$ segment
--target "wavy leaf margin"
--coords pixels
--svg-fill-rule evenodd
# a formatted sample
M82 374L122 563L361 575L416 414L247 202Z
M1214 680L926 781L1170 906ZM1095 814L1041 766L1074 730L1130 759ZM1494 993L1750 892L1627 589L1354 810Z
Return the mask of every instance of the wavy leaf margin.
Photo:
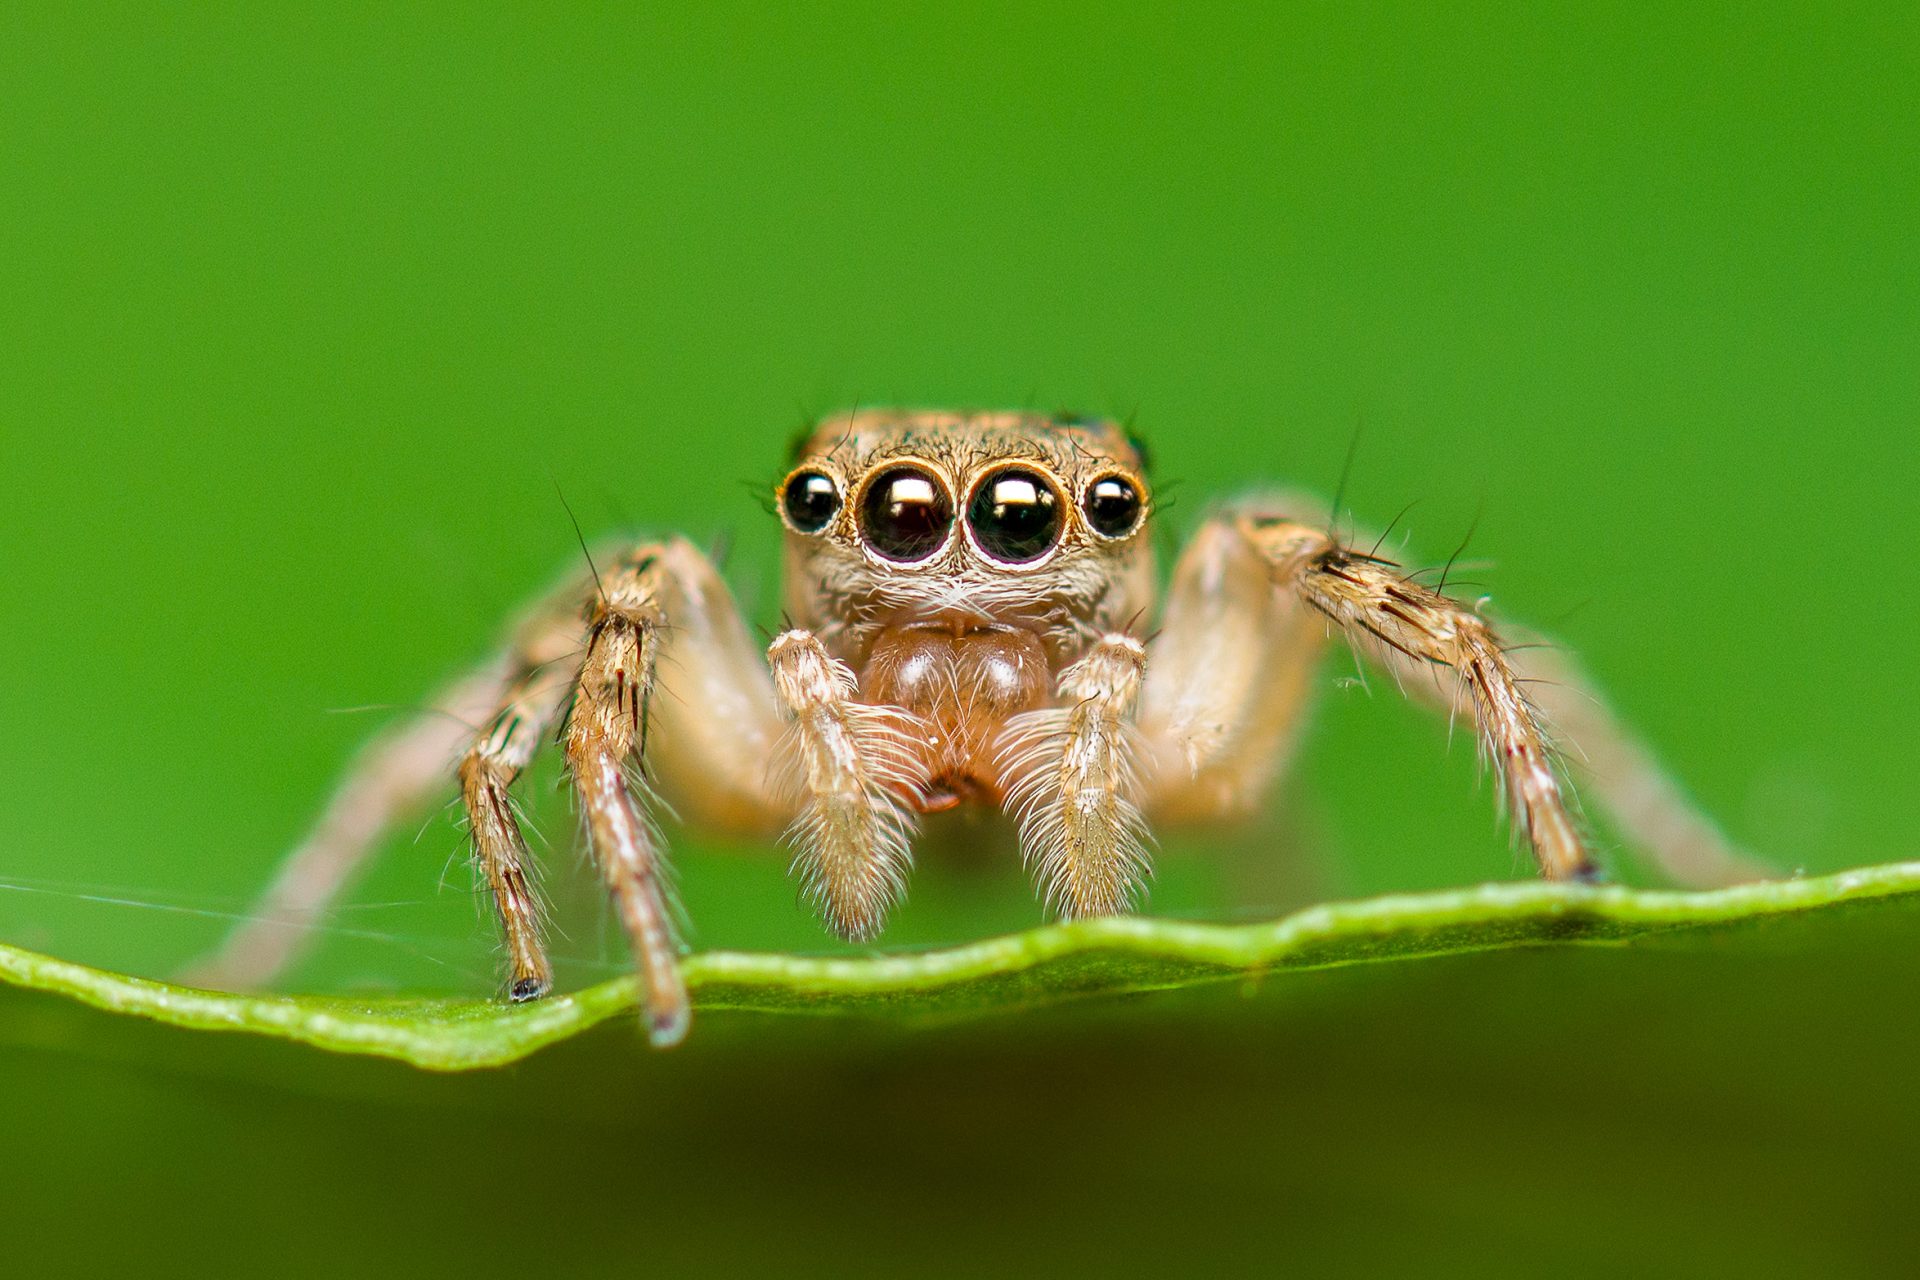
M696 952L684 961L698 1009L828 1013L864 1011L910 1016L967 1009L984 1013L1079 997L1179 987L1270 973L1514 947L1624 942L1652 935L1704 931L1920 893L1920 861L1866 867L1820 877L1762 882L1705 893L1523 882L1323 904L1263 924L1221 925L1138 917L1085 920L933 951L843 958L723 951ZM475 1000L235 994L206 991L110 972L0 944L0 982L66 996L99 1009L192 1029L248 1032L288 1039L335 1052L383 1056L437 1072L503 1066L619 1015L635 1005L634 979L620 978L527 1006Z

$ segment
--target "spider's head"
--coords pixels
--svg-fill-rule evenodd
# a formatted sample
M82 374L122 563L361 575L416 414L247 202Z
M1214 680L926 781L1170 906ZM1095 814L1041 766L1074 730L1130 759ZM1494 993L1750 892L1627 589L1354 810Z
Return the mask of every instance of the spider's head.
M824 631L918 621L1086 632L1123 623L1150 604L1152 568L1148 526L1153 508L1141 448L1111 421L1026 414L869 410L830 418L799 442L774 500L787 534L787 604L797 623Z

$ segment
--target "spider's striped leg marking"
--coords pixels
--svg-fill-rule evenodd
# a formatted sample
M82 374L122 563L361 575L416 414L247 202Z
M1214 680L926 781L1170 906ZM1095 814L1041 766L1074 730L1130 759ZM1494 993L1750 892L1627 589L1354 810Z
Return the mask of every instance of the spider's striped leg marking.
M879 933L890 910L904 895L916 822L912 801L925 788L926 772L917 719L900 708L859 703L852 670L831 656L813 633L792 629L775 638L767 653L775 688L792 721L783 751L798 812L788 833L804 892L832 931L846 940L868 940Z
M1510 656L1529 692L1564 739L1578 749L1568 751L1567 765L1584 793L1604 810L1613 826L1671 882L1706 889L1776 877L1781 872L1733 842L1690 798L1649 748L1612 710L1576 661L1549 646L1537 645Z
M243 990L270 984L310 946L314 927L396 827L424 813L444 787L451 766L474 741L474 724L489 724L474 752L491 742L501 750L499 784L504 825L491 823L487 832L518 842L503 790L519 767L511 762L523 746L531 747L554 715L570 674L564 660L577 649L582 628L575 605L582 589L571 579L562 594L564 608L549 600L521 627L509 651L460 679L433 700L431 712L414 716L375 738L359 753L305 839L286 856L277 875L248 916L210 957L190 972L189 981L214 989ZM531 897L512 847L489 842L475 819L476 854L498 896L503 882L518 882L501 901L531 902Z
M574 711L566 733L567 757L596 854L639 962L655 1041L668 1044L684 1033L687 1017L662 880L661 843L649 820L642 772L652 772L649 727L657 730L663 772L704 820L737 830L761 830L785 816L767 778L766 759L781 729L770 681L725 584L697 548L677 537L633 551L599 593L575 576L521 627L508 654L459 682L436 702L437 714L418 717L372 743L361 755L308 839L289 858L252 919L195 976L206 986L241 987L267 981L288 962L315 921L394 825L427 804L442 786L455 758L478 864L501 915L514 999L531 999L547 991L552 977L541 939L541 908L511 789L574 692Z
M1241 514L1232 521L1240 534L1266 561L1274 584L1320 613L1362 650L1402 677L1435 680L1454 686L1448 695L1470 710L1483 749L1502 779L1502 792L1519 834L1527 840L1542 874L1551 879L1593 879L1598 875L1569 806L1540 713L1528 697L1490 624L1471 608L1409 578L1390 563L1340 544L1324 530L1283 519Z
M509 788L535 756L562 707L574 678L581 624L576 616L544 630L517 655L517 670L487 731L479 736L460 763L458 772L462 799L469 822L476 861L486 881L500 919L508 959L508 993L514 1001L534 999L551 990L553 972L542 941L544 909L533 875L533 866Z
M662 598L666 584L660 546L642 547L605 579L591 608L588 640L563 738L566 761L596 860L628 939L641 978L643 1007L650 1038L656 1046L673 1045L684 1037L690 1021L690 1001L679 965L670 909L662 840L648 812L645 753L649 714L666 615Z
M1010 720L1000 742L999 757L1008 808L1019 824L1024 859L1051 910L1066 918L1121 914L1137 906L1150 870L1145 827L1139 808L1136 764L1139 748L1131 717L1142 686L1146 660L1146 648L1131 635L1108 634L1059 675L1061 706L1024 713Z

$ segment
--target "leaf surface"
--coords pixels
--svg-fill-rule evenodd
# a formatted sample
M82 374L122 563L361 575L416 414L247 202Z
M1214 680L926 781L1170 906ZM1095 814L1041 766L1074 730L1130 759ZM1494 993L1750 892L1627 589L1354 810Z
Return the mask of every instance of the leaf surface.
M900 1017L1010 1010L1067 999L1180 987L1294 971L1526 946L1623 945L1657 936L1712 936L1784 918L1838 913L1863 902L1920 894L1920 861L1861 868L1823 877L1758 883L1705 893L1521 882L1319 905L1264 924L1216 925L1137 917L1075 921L940 950L845 959L716 950L692 955L684 963L698 1009L825 1014L855 1012ZM64 995L101 1009L191 1029L241 1031L289 1039L336 1052L380 1055L430 1070L451 1071L504 1065L629 1011L635 1005L635 981L623 977L526 1006L480 1000L236 994L206 991L110 972L0 944L0 981Z

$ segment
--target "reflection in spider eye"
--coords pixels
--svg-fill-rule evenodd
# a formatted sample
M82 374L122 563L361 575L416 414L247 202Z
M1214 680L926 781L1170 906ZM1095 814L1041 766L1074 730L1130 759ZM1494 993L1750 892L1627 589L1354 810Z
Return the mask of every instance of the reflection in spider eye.
M1084 507L1089 522L1097 533L1110 538L1122 537L1134 530L1140 521L1143 505L1142 497L1137 487L1124 476L1109 476L1093 483L1086 492Z
M907 564L927 558L945 542L953 517L952 503L940 481L919 467L899 466L886 470L869 484L860 508L861 521L868 544L880 557Z
M1055 545L1062 527L1059 499L1052 485L1040 475L1023 469L1009 469L995 473L977 487L968 510L968 521L982 549L995 559L1014 564L1033 561L1045 555Z
M803 533L815 533L826 527L840 507L839 493L832 479L821 472L796 473L787 481L782 498L784 511L793 527Z

